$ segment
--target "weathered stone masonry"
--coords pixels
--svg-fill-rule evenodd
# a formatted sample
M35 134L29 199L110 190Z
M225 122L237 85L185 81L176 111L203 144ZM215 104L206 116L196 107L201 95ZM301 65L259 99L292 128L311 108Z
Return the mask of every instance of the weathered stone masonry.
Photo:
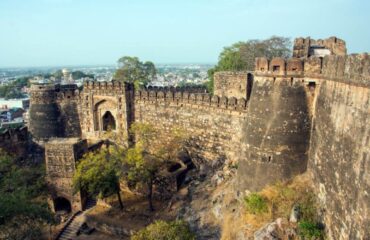
M370 106L370 60L367 54L345 56L345 44L341 39L332 38L327 40L319 41L297 39L293 53L300 58L284 59L278 58L272 59L260 58L256 60L255 72L231 73L216 73L215 78L215 91L219 96L175 90L153 90L134 91L131 85L116 82L104 83L85 83L82 92L72 87L50 86L34 86L31 98L30 129L34 139L46 140L52 137L80 137L95 141L102 137L107 127L113 128L114 132L128 137L128 130L132 122L137 121L151 123L166 131L177 126L183 128L190 135L189 150L198 167L209 166L238 161L237 186L238 190L257 190L278 180L288 179L307 170L311 172L320 203L324 210L323 215L329 236L333 239L365 239L369 237L369 192L370 178L369 174L370 138L369 120ZM324 57L312 56L312 49L329 49L333 55ZM61 155L60 149L52 147L48 149L48 157ZM66 195L60 188L54 196Z
M83 154L87 151L87 144L86 140L81 140L74 138L70 138L66 139L55 139L48 141L45 145L45 159L46 165L48 186L53 202L55 211L60 207L57 205L63 205L63 201L67 201L72 205L68 207L74 212L83 209L86 199L84 194L82 193L73 194L72 181L73 175L75 171L77 160L81 158Z
M237 158L241 137L242 128L246 115L246 101L244 97L239 99L214 96L199 93L175 92L137 91L135 98L135 121L145 122L150 123L165 131L175 128L180 128L185 130L190 139L189 144L193 160L198 167L202 164L211 165L224 163L226 159L233 160Z
M323 63L322 80L317 93L313 122L309 163L309 168L312 172L318 197L325 211L324 218L329 234L334 239L370 239L370 212L370 198L369 194L370 186L370 67L370 57L366 54L344 56L330 56L325 58Z

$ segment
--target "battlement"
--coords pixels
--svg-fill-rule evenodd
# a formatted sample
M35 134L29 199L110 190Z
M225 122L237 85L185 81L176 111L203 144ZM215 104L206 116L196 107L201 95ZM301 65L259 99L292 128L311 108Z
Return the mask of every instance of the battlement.
M56 93L60 91L60 86L59 84L53 85L55 84L33 84L32 86L31 84L30 97L30 105L37 104L44 104L55 103L57 99L56 98Z
M334 81L338 81L359 86L370 88L370 56L366 53L361 54L354 54L343 56L328 56L323 59L322 66L322 77L325 79L329 79Z
M84 82L83 87L84 91L90 91L99 92L103 91L116 92L124 92L125 90L129 90L134 88L133 84L129 83L124 83L117 81L114 80L112 81L99 82L93 81L88 81Z
M54 91L58 91L60 89L60 85L58 84L32 84L30 88L31 92L41 92Z
M135 100L140 101L144 101L148 103L163 103L174 104L178 105L187 104L212 107L237 111L245 111L247 108L247 100L244 98L226 97L222 97L205 93L193 93L185 91L183 92L179 91L175 92L169 91L168 92L151 90L149 91L143 90L135 91Z
M358 85L370 87L370 56L366 53L362 54L355 54L343 56L335 55L330 55L323 57L319 57L313 56L305 59L299 58L292 58L288 59L278 58L274 58L270 60L266 58L257 58L255 64L255 76L278 77L303 77L333 80Z
M346 44L345 41L336 37L331 37L326 39L322 39L314 40L309 37L305 38L296 38L294 42L293 53L293 57L300 58L306 58L312 56L317 56L322 57L326 55L338 55L343 56L347 54Z
M302 77L304 74L304 68L305 62L303 59L295 58L286 59L282 58L274 58L270 60L266 58L256 58L255 65L255 74L258 75L284 76L288 75L293 76ZM320 62L319 65L317 66L320 66Z

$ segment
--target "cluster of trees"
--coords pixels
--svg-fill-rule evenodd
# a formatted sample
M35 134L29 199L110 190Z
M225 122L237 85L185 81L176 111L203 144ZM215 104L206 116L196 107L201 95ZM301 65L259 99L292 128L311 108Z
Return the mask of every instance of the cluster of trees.
M119 68L115 73L114 78L119 81L126 82L134 83L135 87L139 88L143 86L147 86L149 83L155 79L157 71L155 65L151 61L142 62L136 57L124 56L118 60Z
M154 208L152 199L153 195L153 188L163 169L167 168L171 164L178 162L177 157L179 152L183 150L186 137L185 133L178 129L173 129L169 135L160 132L152 125L145 123L134 123L131 127L130 132L135 138L135 144L129 147L125 146L124 141L108 141L108 146L96 152L85 155L80 161L77 167L73 180L73 185L76 192L82 190L87 192L100 198L105 198L113 195L117 195L120 207L123 208L121 196L120 182L125 181L129 187L139 187L145 191L147 196L149 209L153 212Z
M218 62L216 66L208 70L209 79L208 88L210 92L213 92L213 76L215 72L220 71L253 71L255 63L255 58L260 57L265 57L269 58L278 57L283 57L285 58L291 56L291 46L292 44L290 38L288 38L277 36L273 36L269 38L264 40L249 40L245 42L237 42L230 46L224 48L222 52L220 53Z
M20 90L24 87L30 85L28 77L21 77L12 82L2 86L0 86L0 98L11 99L23 98L26 97L24 93Z
M46 199L47 193L46 183L44 177L44 169L39 166L23 166L16 162L13 157L0 150L0 239L39 239L41 234L41 230L44 225L54 223L54 218L48 206Z

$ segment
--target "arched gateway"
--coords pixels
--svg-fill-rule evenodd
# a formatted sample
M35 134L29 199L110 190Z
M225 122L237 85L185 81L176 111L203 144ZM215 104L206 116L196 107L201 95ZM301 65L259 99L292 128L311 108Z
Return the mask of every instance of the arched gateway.
M103 127L103 131L107 131L116 130L116 122L114 117L110 111L108 111L103 115L102 119Z

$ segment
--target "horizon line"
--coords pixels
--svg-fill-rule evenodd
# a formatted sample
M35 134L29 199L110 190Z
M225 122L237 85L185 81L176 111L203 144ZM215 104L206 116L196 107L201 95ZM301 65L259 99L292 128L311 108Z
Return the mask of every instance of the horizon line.
M72 65L52 65L46 66L48 65L32 66L0 66L0 70L5 69L21 69L42 68L65 68L72 67L70 68L77 67L99 67L97 66L115 67L118 65L116 64L74 64ZM183 65L187 64L204 65L215 65L218 63L202 62L168 62L154 63L153 61L154 65Z

